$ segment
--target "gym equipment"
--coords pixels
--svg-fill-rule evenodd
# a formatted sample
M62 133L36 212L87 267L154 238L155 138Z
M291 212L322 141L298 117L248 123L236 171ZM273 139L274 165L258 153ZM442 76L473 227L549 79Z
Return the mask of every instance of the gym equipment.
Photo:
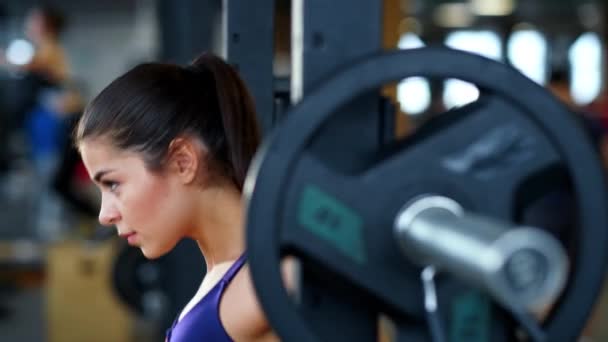
M132 339L132 327L135 323L135 318L116 297L109 279L118 246L113 240L100 241L93 244L89 241L66 240L62 242L50 245L47 251L45 270L44 310L45 324L44 339L51 342L66 341L128 341Z
M274 16L275 0L259 0L254 2L245 0L232 0L224 4L223 12L224 56L229 63L237 70L250 90L253 97L260 125L263 132L269 131L275 122L274 116L275 90L273 72L274 38Z
M551 303L562 289L566 278L567 258L559 242L546 232L529 227L514 227L468 213L456 202L448 198L439 196L425 196L410 203L398 214L395 224L396 236L404 253L414 262L422 266L431 265L453 272L454 276L463 278L469 283L483 287L505 306L512 305L525 308L531 311L539 311Z
M177 248L161 258L153 260L146 259L138 248L131 247L123 241L116 254L111 273L111 282L116 295L125 304L137 315L144 318L158 327L160 336L164 336L164 330L166 326L170 326L175 317L191 298L191 294L195 292L206 271L204 261L196 243L190 240L183 240L178 244ZM201 272L191 272L199 268Z
M523 334L536 341L569 341L577 339L598 293L605 270L608 218L607 199L601 164L575 117L545 90L510 67L487 58L445 48L435 47L375 54L343 68L304 97L268 137L253 162L245 187L248 249L254 285L269 321L283 340L314 341L340 340L343 332L335 328L333 320L350 322L350 336L359 336L358 341L374 340L378 314L386 314L395 322L398 341L507 341ZM358 97L386 83L414 76L461 79L475 84L482 92L479 101L443 114L408 138L370 149L348 148L365 132L349 129L350 113L342 111ZM545 194L557 174L567 173L574 189L580 227L561 235L537 228L520 227L523 208ZM283 287L279 270L280 258L286 255L296 255L307 275L299 285L309 294L291 299ZM339 146L343 154L338 162L325 157L322 150ZM540 323L531 312L543 306L547 313ZM302 306L317 313L302 319ZM493 268L484 267L484 258L494 257ZM327 298L341 298L339 304L324 305ZM566 240L567 257L557 238ZM531 293L545 293L530 303ZM562 281L568 276L562 292ZM443 240L448 233L453 239Z
M140 315L153 320L160 320L167 309L168 303L168 297L161 285L161 278L163 271L160 263L156 261L148 260L144 257L140 250L126 246L122 246L117 254L112 273L112 278L115 292L123 302Z

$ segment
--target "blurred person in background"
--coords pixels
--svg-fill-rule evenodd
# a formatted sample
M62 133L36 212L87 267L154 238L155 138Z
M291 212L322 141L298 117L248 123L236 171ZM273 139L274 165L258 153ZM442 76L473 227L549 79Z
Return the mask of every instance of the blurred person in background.
M65 211L61 201L57 196L57 189L65 190L57 180L57 172L61 169L60 164L67 159L63 156L70 141L70 123L82 112L83 104L80 92L71 78L68 58L60 39L66 24L64 15L55 8L47 6L38 6L29 10L25 19L24 33L33 46L34 51L29 61L19 64L13 64L3 56L3 65L21 74L30 84L31 100L23 110L22 124L29 150L29 158L34 169L36 180L41 190L34 209L36 219L33 223L40 238L45 241L60 238L65 231Z
M23 69L39 74L53 83L61 83L67 80L69 73L69 68L66 54L60 40L60 36L65 27L65 19L59 11L50 7L43 6L31 9L26 18L25 25L25 33L27 37L35 46L35 52L30 62L24 65Z

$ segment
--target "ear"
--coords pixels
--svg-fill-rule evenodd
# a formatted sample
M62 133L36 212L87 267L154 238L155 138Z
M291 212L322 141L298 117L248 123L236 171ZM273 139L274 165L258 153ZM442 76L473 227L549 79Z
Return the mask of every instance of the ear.
M169 148L167 162L168 170L178 176L182 183L186 184L191 183L196 180L196 177L200 170L201 165L201 161L207 153L205 146L194 139L189 137L177 137L170 143Z

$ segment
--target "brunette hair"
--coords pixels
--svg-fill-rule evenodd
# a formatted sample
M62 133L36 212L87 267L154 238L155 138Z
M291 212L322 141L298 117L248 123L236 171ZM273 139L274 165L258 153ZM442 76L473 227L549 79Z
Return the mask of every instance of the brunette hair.
M235 70L220 58L210 53L203 53L186 67L163 63L147 63L136 66L112 82L95 97L86 108L76 128L74 138L78 146L84 139L101 137L106 138L116 147L141 152L148 168L152 170L161 170L170 142L182 135L191 135L201 139L207 148L210 165L225 174L241 189L250 163L260 141L260 134L252 98L244 83Z

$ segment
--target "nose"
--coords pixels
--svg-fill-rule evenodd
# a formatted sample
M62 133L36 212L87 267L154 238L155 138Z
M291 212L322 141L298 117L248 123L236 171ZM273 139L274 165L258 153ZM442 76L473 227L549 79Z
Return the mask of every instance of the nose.
M112 226L116 224L120 219L120 215L116 207L111 200L106 197L107 196L102 195L101 204L99 215L99 221L101 225L108 226Z

